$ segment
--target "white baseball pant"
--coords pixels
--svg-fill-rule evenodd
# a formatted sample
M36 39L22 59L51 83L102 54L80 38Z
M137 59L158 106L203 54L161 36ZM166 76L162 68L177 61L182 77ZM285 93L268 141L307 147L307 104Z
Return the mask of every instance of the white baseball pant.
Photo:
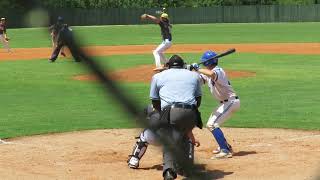
M171 47L172 44L170 40L169 42L169 39L165 39L153 52L153 53L155 60L156 67L161 67L161 63L166 63L166 59L164 55L164 51Z
M8 53L9 51L10 53L9 42L5 40L5 38L3 34L0 34L0 40L2 43L5 49L7 49Z
M207 123L207 128L211 131L215 128L220 127L226 120L230 118L233 113L239 110L240 106L240 100L232 97L226 102L221 103L221 104L218 108L213 111Z

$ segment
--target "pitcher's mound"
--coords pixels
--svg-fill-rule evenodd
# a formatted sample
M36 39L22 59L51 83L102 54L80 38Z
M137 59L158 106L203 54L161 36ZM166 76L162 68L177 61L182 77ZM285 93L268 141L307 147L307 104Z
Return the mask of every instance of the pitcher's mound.
M152 70L155 68L154 65L142 65L136 67L115 71L110 73L111 77L115 80L127 82L150 82L152 77L153 76L155 72ZM228 77L233 78L239 78L255 76L255 72L244 71L240 71L226 70ZM96 77L92 75L80 75L73 77L73 78L77 80L91 81L95 81Z

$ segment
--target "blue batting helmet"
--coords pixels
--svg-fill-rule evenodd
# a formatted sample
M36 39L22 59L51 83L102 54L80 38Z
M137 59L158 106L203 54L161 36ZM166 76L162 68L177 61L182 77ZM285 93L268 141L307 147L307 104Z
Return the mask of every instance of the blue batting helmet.
M204 53L201 58L200 60L203 64L204 66L215 65L213 64L218 64L218 59L212 57L218 56L216 55L218 54L210 50L209 50L205 52Z

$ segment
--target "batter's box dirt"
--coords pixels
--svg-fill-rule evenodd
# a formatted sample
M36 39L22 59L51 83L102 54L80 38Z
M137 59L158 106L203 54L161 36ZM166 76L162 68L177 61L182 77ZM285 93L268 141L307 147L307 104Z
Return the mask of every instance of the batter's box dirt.
M131 153L132 147L135 142L134 138L140 131L140 129L113 129L109 130L98 130L36 136L12 139L5 139L9 144L0 144L0 169L1 179L105 179L120 180L135 179L139 180L148 179L152 179L161 180L162 159L162 155L161 151L158 147L150 146L140 163L139 169L134 170L127 167L127 155ZM195 150L196 161L200 170L208 172L209 179L244 180L250 179L269 180L280 180L284 179L297 180L306 179L315 180L320 167L320 131L308 131L273 129L255 129L233 128L224 128L224 132L228 135L228 139L232 144L235 152L233 158L221 160L211 160L211 152L215 147L211 133L205 129L201 130L195 129L195 135L202 145Z

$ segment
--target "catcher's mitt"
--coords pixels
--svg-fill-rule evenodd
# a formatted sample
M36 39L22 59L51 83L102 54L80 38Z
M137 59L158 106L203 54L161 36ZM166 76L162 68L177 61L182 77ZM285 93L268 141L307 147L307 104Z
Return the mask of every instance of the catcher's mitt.
M143 20L147 19L147 14L142 14L144 15L141 15L140 19Z

